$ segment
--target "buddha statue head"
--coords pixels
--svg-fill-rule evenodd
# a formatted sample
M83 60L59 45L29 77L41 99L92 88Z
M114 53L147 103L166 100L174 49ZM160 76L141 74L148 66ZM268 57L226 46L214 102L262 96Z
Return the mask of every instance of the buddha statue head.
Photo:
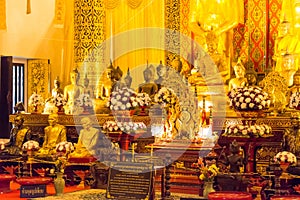
M156 68L157 73L158 77L164 77L166 74L167 69L166 68L162 63L162 61L160 61L160 63Z
M294 73L293 81L293 85L296 86L300 86L300 72L299 68L295 74Z
M123 74L123 72L118 65L116 69L115 68L114 78L117 82L118 81L122 78Z
M153 80L155 72L154 66L152 65L150 65L144 70L143 75L144 73L144 79L146 83L151 82Z
M297 68L295 60L296 55L295 54L291 54L287 53L282 56L282 75L286 80L288 86L292 86L293 84L293 82L294 76L297 70Z
M182 63L179 57L177 55L174 60L172 62L172 64L171 64L174 69L179 73L182 71L182 67L183 67Z
M288 20L284 19L279 25L278 33L278 37L281 37L287 35L289 33L291 26L290 22Z
M237 63L235 64L233 68L234 68L234 71L236 78L240 78L245 76L245 72L246 70L243 64L242 65L242 61L239 59Z
M236 140L234 140L230 145L230 152L233 154L238 154L240 150L240 146Z
M58 75L54 81L54 88L60 88L60 81Z
M70 79L71 83L75 85L76 84L77 84L80 78L80 74L78 70L76 69L78 68L74 68L71 72L70 75Z

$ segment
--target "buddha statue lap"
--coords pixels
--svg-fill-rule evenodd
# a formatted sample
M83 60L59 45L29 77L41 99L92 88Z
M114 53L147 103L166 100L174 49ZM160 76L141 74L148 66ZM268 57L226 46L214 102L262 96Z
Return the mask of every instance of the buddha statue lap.
M45 127L44 130L45 135L44 136L44 141L42 146L38 153L39 156L46 156L46 157L55 153L55 148L58 143L65 141L67 141L66 133L66 129L65 126L58 124L58 115L56 114L51 114L48 116L48 120L49 126Z
M76 99L77 98L82 94L83 94L83 86L79 85L78 82L80 78L80 75L77 69L74 69L70 74L70 78L71 84L65 86L64 91L64 97L67 101L66 105L64 107L65 113L68 114L76 114L80 113L78 106L75 105Z
M11 155L20 155L22 152L22 145L27 141L31 139L31 132L29 128L28 127L24 127L24 119L21 115L17 115L14 119L14 127L11 129L9 142L5 144L5 152Z
M144 83L140 84L138 88L138 92L141 93L147 93L152 100L154 99L154 95L158 92L158 86L155 84L154 79L155 70L153 65L149 65L151 66L147 66L143 73L144 77Z
M86 157L92 157L96 152L96 145L98 140L99 130L93 127L92 128L92 123L90 119L91 118L85 117L81 119L82 126L83 128L80 132L77 144L75 146L75 151L69 155L71 156L69 157L77 157L81 158Z

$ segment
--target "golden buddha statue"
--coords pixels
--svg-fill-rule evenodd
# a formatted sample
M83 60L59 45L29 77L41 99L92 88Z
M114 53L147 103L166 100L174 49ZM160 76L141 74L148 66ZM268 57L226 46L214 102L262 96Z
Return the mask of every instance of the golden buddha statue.
M162 84L166 77L167 70L166 66L163 65L161 60L160 63L156 68L156 72L158 77L159 78L155 80L156 85L157 84L159 90L162 86Z
M151 66L147 66L143 73L144 77L144 83L140 84L138 88L138 92L141 93L147 93L151 99L154 99L154 95L158 92L158 87L155 83L154 80L155 70L153 65L149 65Z
M78 98L82 93L83 95L83 86L79 85L78 82L80 78L80 75L77 69L74 69L70 74L70 78L71 84L65 86L64 91L64 97L67 101L66 105L64 106L65 112L65 113L70 114L74 114L75 111L76 113L76 108L75 104L76 98Z
M59 94L63 94L63 92L64 94L63 89L60 88L60 81L58 75L54 81L54 88L52 90L52 97L54 97L58 95Z
M298 63L300 50L299 41L297 35L293 34L291 31L291 25L289 21L283 20L285 21L282 21L279 27L278 36L275 41L274 54L273 59L276 63L275 70L284 76L289 86L293 85L293 77L294 73L298 70Z
M95 155L96 145L98 140L99 130L95 128L92 127L92 123L90 119L91 118L85 117L81 119L82 126L83 128L80 132L77 144L75 146L75 151L69 155L72 157L89 157Z
M89 79L87 78L87 74L85 75L84 84L83 93L86 94L88 94L90 98L94 98L94 95L93 88L89 86Z
M127 74L124 78L124 86L128 88L131 88L132 81L132 77L131 77L129 68L128 67Z
M58 115L56 114L51 114L48 116L48 120L49 126L45 127L44 130L45 135L44 136L44 141L42 147L39 151L38 154L44 156L52 154L55 152L55 148L58 143L65 141L67 141L66 133L66 129L65 126L58 124Z
M224 62L225 64L220 67L220 65L216 63L226 82L229 77L230 73L230 61L233 54L233 29L240 23L244 23L244 2L239 0L225 0L221 1L217 0L193 0L192 3L191 8L195 8L191 13L189 25L191 30L196 36L196 40L207 52L208 50L210 56L217 55L213 58L214 62ZM222 57L223 61L220 61L220 57Z
M230 80L228 86L228 90L230 91L232 89L246 86L247 84L247 78L245 76L245 68L242 63L241 60L237 60L239 61L234 65L234 72L236 77L231 79Z
M14 127L11 129L9 142L5 144L7 152L10 154L14 155L21 154L22 152L22 146L26 141L30 140L31 136L31 132L29 128L28 127L24 127L24 119L21 115L17 115L14 119Z
M109 110L106 105L109 100L110 100L110 96L112 92L114 83L115 81L114 76L115 72L115 68L113 67L112 62L111 62L108 68L105 69L104 72L100 78L96 87L96 94L94 102L94 109L96 114L103 113L107 113L110 111Z

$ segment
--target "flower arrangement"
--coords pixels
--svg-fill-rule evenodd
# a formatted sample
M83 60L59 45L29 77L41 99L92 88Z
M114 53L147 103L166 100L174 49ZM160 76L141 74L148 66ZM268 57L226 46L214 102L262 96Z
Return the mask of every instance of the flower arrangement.
M77 99L76 97L75 104L76 106L85 107L91 107L93 106L93 102L90 97L89 94L81 94Z
M74 151L74 147L72 143L70 142L64 141L62 142L61 142L57 144L55 149L56 151L56 153L60 153L67 154L73 151Z
M34 107L42 105L44 105L44 98L40 95L35 92L30 96L29 100L28 105Z
M295 92L290 96L289 103L289 107L292 108L299 110L300 110L300 96L299 92Z
M162 87L154 97L154 100L156 103L163 104L168 107L173 107L178 102L178 98L174 91L171 89L164 87Z
M110 100L107 105L111 110L116 110L114 111L121 110L129 110L134 109L137 105L138 107L138 103L136 100L137 93L131 89L125 87L123 88L112 92L110 99Z
M295 155L292 153L287 151L283 151L278 153L277 153L274 158L274 160L275 162L288 163L292 165L296 164L297 163L297 159Z
M265 137L272 136L272 128L268 125L263 124L259 125L253 124L255 125L247 125L237 124L233 124L231 125L227 125L224 132L223 136L234 136L241 137L239 136L246 137Z
M146 93L137 93L136 98L136 102L137 102L139 106L148 106L150 105L152 100L151 100L150 96Z
M110 121L106 121L103 125L103 130L112 131L120 131L128 133L129 132L135 132L141 130L146 130L147 128L147 126L142 122L120 122Z
M268 93L264 92L260 87L254 86L256 87L248 86L250 87L236 88L232 89L228 94L228 95L230 102L230 107L232 107L236 110L243 111L258 110L262 110L266 109L270 106L270 102L271 102L269 98Z
M200 170L200 174L199 179L206 182L212 182L216 176L217 176L219 172L219 168L217 167L215 163L213 163L209 165L205 165L202 158L200 156L197 163L194 163L193 162L192 167L197 168Z
M28 151L37 151L39 148L39 144L38 142L33 140L28 140L30 141L25 142L22 147L23 150Z

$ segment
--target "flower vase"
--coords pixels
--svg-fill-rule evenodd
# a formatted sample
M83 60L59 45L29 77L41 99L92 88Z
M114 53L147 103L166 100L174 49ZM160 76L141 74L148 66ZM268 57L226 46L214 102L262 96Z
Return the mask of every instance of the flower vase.
M280 162L280 167L282 170L281 178L285 179L283 178L289 178L289 173L288 175L287 168L289 167L290 163L286 162Z
M56 175L56 177L54 181L55 190L56 196L62 195L65 187L65 180L63 178L63 173L61 172L57 172Z
M206 181L205 183L204 181L203 196L203 197L207 199L208 198L208 194L211 192L215 192L214 188L213 187L213 181Z

